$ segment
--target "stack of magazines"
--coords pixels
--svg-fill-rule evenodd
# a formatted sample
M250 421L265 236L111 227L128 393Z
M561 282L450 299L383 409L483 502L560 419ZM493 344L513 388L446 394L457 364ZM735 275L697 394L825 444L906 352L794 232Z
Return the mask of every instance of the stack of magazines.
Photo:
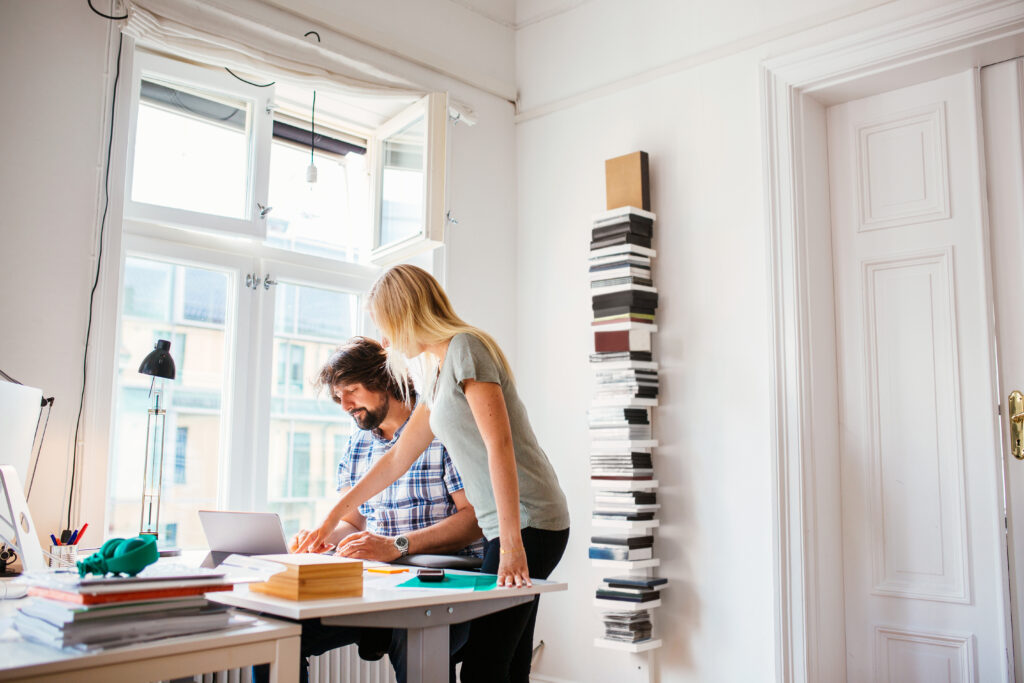
M20 609L14 621L15 628L26 639L53 647L89 651L173 636L222 629L242 623L245 619L231 614L226 607L206 601L205 593L230 589L234 586L221 571L164 567L155 564L136 577L79 577L77 573L61 572L25 576L22 580L29 584L29 600Z
M609 640L630 643L635 643L651 639L652 627L649 609L637 611L606 611L602 613L605 630L604 637Z

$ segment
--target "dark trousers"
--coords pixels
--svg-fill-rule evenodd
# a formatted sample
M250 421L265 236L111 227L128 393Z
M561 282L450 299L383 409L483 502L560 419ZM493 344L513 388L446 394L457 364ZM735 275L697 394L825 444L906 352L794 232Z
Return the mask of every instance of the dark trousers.
M533 649L533 636L539 600L537 595L531 602L476 619L471 622L469 639L465 647L461 675L461 683L528 683ZM558 564L567 545L570 530L550 531L526 527L521 532L531 578L546 579ZM497 574L500 560L500 539L487 541L481 572Z

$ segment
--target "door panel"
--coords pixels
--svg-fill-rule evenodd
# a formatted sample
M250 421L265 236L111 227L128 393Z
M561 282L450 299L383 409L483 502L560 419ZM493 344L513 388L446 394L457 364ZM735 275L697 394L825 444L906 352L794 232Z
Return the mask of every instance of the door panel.
M1024 652L1022 599L1024 591L1024 509L1024 463L1011 457L1008 440L1009 414L1005 398L1013 389L1024 391L1024 319L1022 315L1020 282L1024 263L1024 114L1021 107L1024 94L1024 60L1017 59L984 68L981 73L988 193L988 206L991 237L996 321L999 344L1000 392L1003 399L1002 421L1003 455L1007 497L1007 518L1014 640L1016 682L1024 683L1024 664L1020 660Z
M871 682L1006 681L1001 497L989 277L982 197L975 73L965 73L835 106L827 111L837 328L847 669L849 683Z

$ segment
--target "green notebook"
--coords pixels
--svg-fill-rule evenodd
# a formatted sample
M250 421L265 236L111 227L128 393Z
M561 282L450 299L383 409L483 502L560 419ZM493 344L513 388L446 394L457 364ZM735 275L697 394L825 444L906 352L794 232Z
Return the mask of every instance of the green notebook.
M439 582L423 582L417 576L397 585L398 587L462 589L471 588L475 591L484 591L493 589L496 585L496 575L446 574L443 580Z

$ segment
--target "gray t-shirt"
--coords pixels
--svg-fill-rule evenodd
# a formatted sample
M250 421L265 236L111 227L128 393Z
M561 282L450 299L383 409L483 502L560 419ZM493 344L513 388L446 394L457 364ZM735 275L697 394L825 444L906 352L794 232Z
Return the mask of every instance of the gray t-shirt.
M565 496L558 483L556 474L547 457L539 445L515 386L501 365L493 359L482 342L474 334L460 333L452 338L435 384L426 393L432 431L445 446L462 478L467 499L474 507L479 525L487 539L493 539L500 534L495 498L489 472L487 450L461 385L465 379L500 384L508 413L518 474L521 526L555 531L569 528L569 517Z

